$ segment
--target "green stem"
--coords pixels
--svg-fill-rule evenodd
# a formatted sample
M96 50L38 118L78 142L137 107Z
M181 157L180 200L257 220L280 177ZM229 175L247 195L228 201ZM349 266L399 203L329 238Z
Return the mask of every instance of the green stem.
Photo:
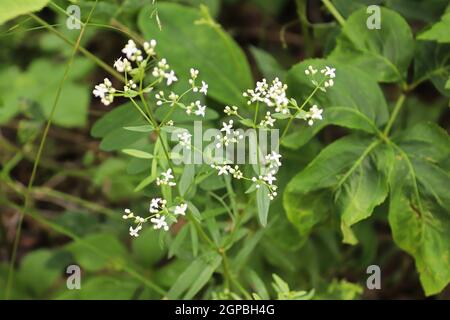
M383 132L384 136L387 137L392 127L392 126L396 119L398 115L398 114L402 107L404 103L406 97L405 94L402 93L399 97L396 103L392 113L389 119L388 123L385 128Z
M332 3L330 0L322 0L322 1L330 13L331 13L341 26L344 26L345 24L345 20L343 17Z
M123 76L107 64L90 52L83 47L79 45L77 46L77 51L79 51L88 58L90 59L100 67L120 81L125 82L125 80ZM29 15L40 24L44 26L47 29L52 32L64 41L72 46L76 47L74 42L73 42L63 34L50 25L46 21L31 13ZM87 25L87 23L84 24ZM83 29L84 31L84 26Z

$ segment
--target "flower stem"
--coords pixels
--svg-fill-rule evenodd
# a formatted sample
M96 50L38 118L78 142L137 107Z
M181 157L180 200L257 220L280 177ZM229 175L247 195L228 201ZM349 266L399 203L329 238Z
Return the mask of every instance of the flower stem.
M395 121L397 117L399 112L403 105L406 97L405 94L402 93L399 97L396 103L392 113L389 119L388 123L385 128L383 132L384 136L386 136L387 137L391 129L393 124Z
M345 24L345 20L343 17L336 8L331 2L330 0L322 0L322 1L330 13L331 13L341 26L344 26Z

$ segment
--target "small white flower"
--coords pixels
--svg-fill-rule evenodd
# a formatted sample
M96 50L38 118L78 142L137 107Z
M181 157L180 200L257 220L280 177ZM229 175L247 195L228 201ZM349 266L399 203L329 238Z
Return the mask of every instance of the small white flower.
M270 173L269 173L265 176L264 176L263 180L267 182L270 185L274 184L273 183L273 181L277 180L275 176L274 176Z
M174 179L174 177L172 174L172 169L169 169L165 172L161 172L162 178L160 178L158 177L156 181L157 185L162 185L175 186L176 184L176 183L170 180Z
M164 209L167 201L163 199L159 198L153 198L151 201L149 209L150 214L151 213L157 213Z
M327 76L332 79L335 78L336 75L335 74L336 69L334 68L332 68L328 66L326 66L325 69L322 69L321 72L322 73L326 76Z
M139 235L138 231L139 232L142 228L142 227L143 226L139 225L135 228L134 229L131 225L129 228L129 233L131 236L138 237Z
M227 135L232 133L233 127L233 120L229 120L228 126L225 122L223 122L223 126L220 130L220 131L224 131Z
M180 134L178 134L178 139L180 140L180 144L183 146L187 146L185 147L189 150L191 147L191 139L192 135L187 131L184 131Z
M185 215L187 208L187 204L182 204L177 206L176 205L174 212L175 215Z
M280 154L274 151L273 150L270 154L266 155L265 159L268 161L269 161L269 168L280 167L282 164L280 160L281 156Z
M175 75L174 71L172 70L169 72L164 74L165 79L166 77L167 82L167 86L170 86L172 83L177 81L178 79Z
M151 218L150 220L154 225L154 229L163 229L166 231L170 230L169 229L167 222L165 221L166 217L159 214L156 214L155 217Z
M205 94L203 95L207 95L208 85L208 84L203 81L202 80L202 85L199 91L199 92Z
M195 115L204 117L205 116L206 104L205 106L201 106L200 100L199 102L198 99L195 103L195 104L197 108L198 109L194 111Z
M105 105L108 105L113 102L114 98L114 94L116 91L116 89L112 87L112 85L111 81L107 78L105 78L103 83L96 85L93 91L94 96L97 97L101 98L101 102Z
M230 116L233 115L237 115L238 107L234 106L230 107L231 106L226 106L224 110L224 113Z
M121 57L115 61L113 67L119 72L129 72L132 70L131 63L125 57L122 61L122 57Z
M308 121L308 125L312 126L314 124L314 120L321 120L323 119L322 115L323 109L320 109L316 106L318 105L313 105L310 109L308 115L306 116L310 119Z

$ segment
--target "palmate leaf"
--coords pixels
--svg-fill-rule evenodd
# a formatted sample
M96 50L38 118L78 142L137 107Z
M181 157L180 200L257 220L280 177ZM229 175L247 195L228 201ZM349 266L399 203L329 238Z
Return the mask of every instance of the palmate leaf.
M288 72L287 81L289 88L289 94L298 101L304 101L314 88L310 78L305 75L304 71L311 65L320 70L326 66L331 66L336 68L336 74L335 85L328 89L326 93L318 92L314 98L314 102L324 109L323 116L324 120L316 122L312 127L303 124L301 128L288 135L283 139L282 144L287 147L295 149L299 148L307 142L323 128L331 124L375 134L379 130L376 128L386 124L388 117L388 111L386 101L380 88L374 79L357 68L337 62L333 60L311 59L296 65Z
M290 181L284 194L283 202L289 219L297 228L302 236L307 236L315 226L329 219L339 218L344 242L354 244L358 242L350 227L366 218L370 217L375 207L384 202L389 194L389 223L392 229L394 241L403 249L414 257L426 295L436 294L450 282L450 198L448 191L450 184L450 175L438 165L450 156L450 139L444 131L434 124L421 123L393 139L388 141L372 136L350 135L340 139L329 145L302 171Z
M380 7L381 23L380 29L369 29L367 26L367 20L369 16L364 8L354 12L347 20L337 41L336 49L331 53L330 58L361 68L381 82L393 82L404 81L408 67L413 57L413 52L414 44L411 30L407 22L397 13L391 10Z
M158 27L150 17L154 6L145 7L141 12L139 18L139 26L145 37L157 39L157 50L160 56L166 58L181 80L182 76L186 82L191 67L199 70L201 79L211 84L208 93L212 97L225 104L244 104L242 93L245 89L252 87L252 78L249 65L243 52L233 39L203 11L172 3L158 3L158 14L163 25L162 31Z

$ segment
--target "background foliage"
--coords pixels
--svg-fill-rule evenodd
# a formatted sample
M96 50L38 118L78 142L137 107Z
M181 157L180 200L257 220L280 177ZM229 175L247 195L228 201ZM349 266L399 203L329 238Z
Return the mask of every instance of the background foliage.
M151 1L135 0L99 1L48 1L6 0L1 3L0 100L0 295L5 296L16 228L22 211L26 208L9 297L23 299L69 299L250 298L306 299L407 298L449 298L450 273L450 143L449 139L450 55L450 9L448 0L309 1L215 0ZM311 127L297 124L281 142L284 164L279 174L280 196L271 205L265 228L258 221L257 200L238 185L232 193L224 180L212 176L190 182L202 170L188 165L182 169L184 193L190 204L190 215L166 235L147 228L138 239L130 239L120 217L124 207L143 211L154 192L152 168L154 161L145 157L157 148L148 132L129 131L123 128L145 124L130 104L120 101L107 108L90 98L93 85L103 79L124 43L129 38L158 40L158 50L180 76L194 65L210 85L206 102L209 107L203 126L211 127L221 122L224 105L246 106L241 94L258 79L279 77L288 84L290 95L301 102L311 93L312 85L303 72L307 66L333 65L337 70L336 85L325 95L316 96L314 102L324 108L324 120ZM65 8L72 3L81 6L81 20L85 22L91 9L95 7L74 58L73 53L80 30L67 30ZM65 268L74 262L83 268L82 290L67 290ZM382 269L382 290L366 289L366 268L374 263ZM368 30L366 7L371 4L381 4L381 30ZM32 186L28 186L46 124L51 117L52 121ZM208 237L223 251L209 250L194 222L199 219ZM192 128L192 118L174 112L172 119L183 128ZM239 214L238 228L229 216L230 206ZM144 154L123 153L124 148L143 150ZM55 95L61 90L54 114ZM159 121L166 115L156 112Z

